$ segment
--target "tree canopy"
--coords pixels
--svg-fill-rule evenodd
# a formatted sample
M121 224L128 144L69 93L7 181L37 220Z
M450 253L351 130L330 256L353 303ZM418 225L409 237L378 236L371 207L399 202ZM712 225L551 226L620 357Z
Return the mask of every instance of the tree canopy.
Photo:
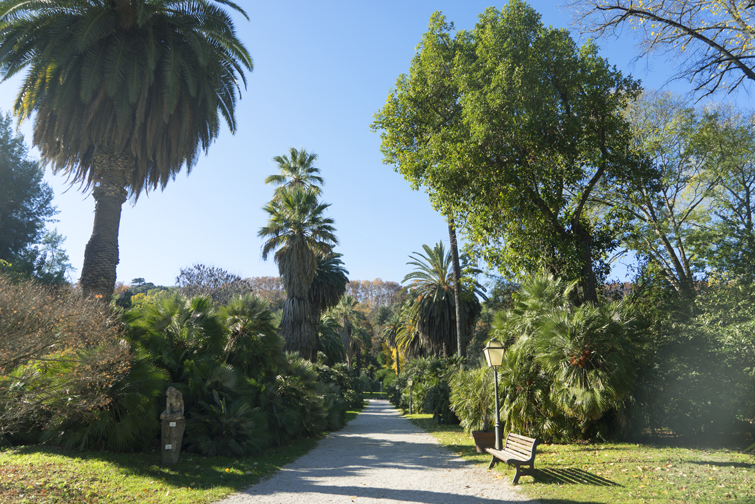
M500 11L491 8L484 12L473 30L457 32L441 13L434 13L412 61L409 74L400 76L384 107L375 116L372 129L381 133L384 162L392 165L416 188L425 187L435 207L456 220L456 225L487 261L512 278L522 278L527 271L543 269L567 278L580 278L585 300L597 300L596 286L606 273L605 255L616 245L607 224L590 220L590 197L597 186L621 178L638 176L639 163L628 148L629 130L620 110L640 91L639 83L617 71L598 55L596 46L589 42L579 48L566 31L543 26L539 14L522 1L513 0Z
M30 246L40 241L45 225L55 215L56 211L52 204L53 191L43 179L44 171L38 163L28 158L22 135L14 133L11 116L0 113L0 259L13 262L14 258Z

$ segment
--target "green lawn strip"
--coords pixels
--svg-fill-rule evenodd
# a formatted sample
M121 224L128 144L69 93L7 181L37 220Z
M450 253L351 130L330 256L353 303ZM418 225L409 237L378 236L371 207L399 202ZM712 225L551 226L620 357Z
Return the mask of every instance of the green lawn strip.
M642 445L622 443L604 443L599 444L539 445L536 459L537 481L529 476L521 476L520 485L529 497L540 499L541 504L570 503L608 503L612 504L667 503L678 504L694 502L707 503L735 502L755 503L755 456L721 448L689 448L655 445ZM444 445L467 460L488 465L491 456L477 454L471 436L464 433L459 426L434 425L431 415L421 414L407 417L416 425L431 433ZM493 470L497 477L508 482L513 478L514 469L500 464Z
M235 458L221 457L208 458L191 454L182 454L178 463L170 467L161 467L159 453L120 454L107 452L78 452L40 446L18 447L0 451L0 503L42 503L46 504L65 503L178 503L185 504L214 502L232 493L245 489L303 455L316 446L320 437L300 439L290 445L268 449L260 456ZM356 417L360 411L348 411L346 418L348 422Z

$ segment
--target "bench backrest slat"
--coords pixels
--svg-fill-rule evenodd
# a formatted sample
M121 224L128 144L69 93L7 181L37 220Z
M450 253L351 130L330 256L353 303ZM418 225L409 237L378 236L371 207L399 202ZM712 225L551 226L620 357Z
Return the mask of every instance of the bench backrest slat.
M534 457L537 443L536 439L515 434L509 433L506 439L505 448L503 449L518 454L524 458L532 460Z

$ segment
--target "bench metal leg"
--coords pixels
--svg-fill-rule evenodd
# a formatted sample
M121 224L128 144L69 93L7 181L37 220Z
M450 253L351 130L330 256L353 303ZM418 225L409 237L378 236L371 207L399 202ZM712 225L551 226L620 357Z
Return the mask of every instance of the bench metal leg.
M498 458L493 455L490 463L488 467L488 470L492 469L498 462L500 462Z
M512 482L513 485L517 485L521 474L520 473L520 467L519 465L515 465L516 472Z

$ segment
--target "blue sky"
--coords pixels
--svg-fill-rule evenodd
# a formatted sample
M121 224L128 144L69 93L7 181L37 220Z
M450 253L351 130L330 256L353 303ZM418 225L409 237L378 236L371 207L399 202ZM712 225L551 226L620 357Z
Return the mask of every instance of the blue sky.
M237 32L254 59L254 71L246 76L248 84L237 107L238 130L234 136L225 129L187 177L185 170L164 189L124 205L120 230L120 261L117 278L125 283L138 276L157 284L173 285L180 268L199 263L217 266L242 276L278 276L273 260L261 261L258 231L267 219L261 208L271 198L272 188L262 181L276 170L271 158L288 152L289 147L302 147L319 155L318 165L325 180L323 200L332 204L329 213L335 220L343 259L352 279L401 281L408 271L408 254L448 238L446 222L432 209L425 193L411 191L407 182L389 166L382 164L379 136L368 130L374 113L382 107L399 74L407 72L417 44L433 11L440 10L460 29L471 29L490 1L306 1L282 0L274 2L242 1L251 21L235 15ZM65 247L79 276L85 246L92 231L94 200L66 183L64 176L48 174L46 178L54 190L59 222L53 225L67 238ZM642 80L646 87L658 88L666 84L668 63L661 59L631 63L637 52L632 39L598 41L603 55L619 69ZM529 2L542 14L545 24L572 29L572 35L580 41L578 29L571 27L573 13L559 1L543 0ZM0 85L0 110L10 111L21 80L15 78ZM29 121L20 129L30 141ZM681 92L687 91L683 83L673 86Z

